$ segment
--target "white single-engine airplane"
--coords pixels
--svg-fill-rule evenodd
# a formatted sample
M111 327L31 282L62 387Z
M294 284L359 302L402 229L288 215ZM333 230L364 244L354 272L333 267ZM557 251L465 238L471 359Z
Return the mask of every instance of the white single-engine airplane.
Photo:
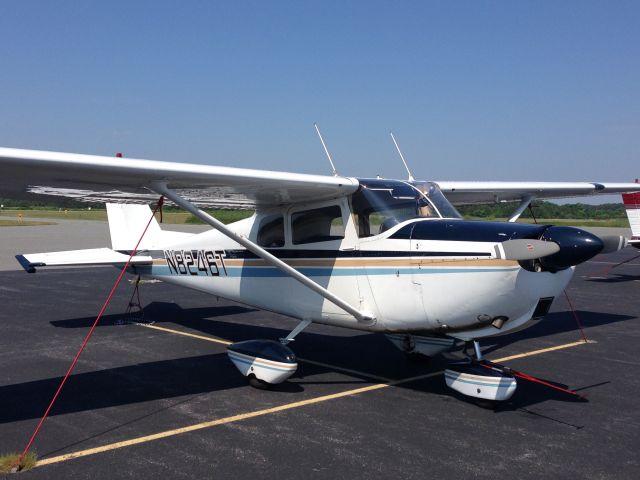
M482 399L507 400L516 388L515 378L501 368L477 365L482 359L477 340L519 330L543 317L572 277L574 266L604 251L615 251L626 245L623 237L600 238L578 228L513 223L534 198L552 198L640 191L636 183L479 182L429 182L308 175L202 165L40 151L0 148L0 195L18 198L38 194L107 202L112 248L21 255L17 258L29 273L44 266L125 264L152 215L148 203L162 196L214 227L208 232L193 234L165 231L154 219L131 261L131 272L300 319L301 323L283 340L254 340L233 344L227 349L232 362L257 387L282 382L295 372L298 360L286 344L312 322L386 334L403 351L433 356L452 347L456 340L475 341L477 361L451 367L445 374L447 384L463 394ZM508 222L464 221L452 204L485 203L521 201ZM199 207L256 209L252 217L225 226Z

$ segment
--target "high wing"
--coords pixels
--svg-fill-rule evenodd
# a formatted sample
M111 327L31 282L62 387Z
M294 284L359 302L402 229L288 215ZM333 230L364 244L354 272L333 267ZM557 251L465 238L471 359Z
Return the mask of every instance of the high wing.
M485 204L514 201L521 201L525 199L545 199L612 194L639 191L640 185L636 183L607 183L585 182L536 182L462 181L438 181L437 183L448 200L455 205L478 204Z
M33 198L32 193L57 197L62 196L79 200L99 202L149 202L157 199L158 195L149 190L150 185L163 184L199 206L246 209L328 199L345 196L358 190L359 182L354 178L299 174L183 163L7 148L0 148L0 196L15 198Z
M162 184L197 205L219 208L249 209L323 200L352 194L360 187L356 178L300 174L184 163L6 148L0 148L0 195L15 198L33 198L33 194L71 198L84 201L107 202L147 203L157 199L157 195L148 188L156 184ZM633 183L489 182L468 182L442 181L437 183L449 201L455 205L583 196L639 191L640 187Z

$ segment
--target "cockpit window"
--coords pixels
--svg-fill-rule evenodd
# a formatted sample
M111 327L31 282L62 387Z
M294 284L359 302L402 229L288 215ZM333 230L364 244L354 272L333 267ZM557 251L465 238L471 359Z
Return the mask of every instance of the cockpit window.
M376 180L361 180L361 189L352 196L352 208L359 237L366 237L379 234L406 220L414 218L460 218L460 215L442 194L437 185L429 182L418 182L414 185L398 181Z
M285 245L284 223L284 219L282 215L275 215L263 219L260 225L257 237L258 245L265 247L281 247Z
M438 186L438 185L432 182L416 181L411 183L414 186L424 194L438 210L442 218L462 218L461 214L456 209L446 198Z

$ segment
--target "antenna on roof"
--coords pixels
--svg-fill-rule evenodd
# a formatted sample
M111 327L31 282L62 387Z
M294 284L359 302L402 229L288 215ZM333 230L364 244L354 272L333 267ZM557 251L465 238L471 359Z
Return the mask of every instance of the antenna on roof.
M412 174L403 155L395 138L392 132L390 132L390 135L398 152L401 159L408 174L408 181L412 182L416 180L415 179Z
M331 165L332 171L334 176L338 176L338 174L335 167L330 154L327 148L319 129L317 124L315 123L314 122L314 126L316 130L323 147L329 161Z

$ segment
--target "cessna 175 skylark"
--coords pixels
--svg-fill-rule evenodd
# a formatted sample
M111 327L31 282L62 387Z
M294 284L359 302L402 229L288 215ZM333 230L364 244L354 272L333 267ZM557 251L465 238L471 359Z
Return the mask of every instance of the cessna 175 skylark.
M514 223L532 200L639 191L640 186L633 183L479 182L436 182L371 179L286 173L215 166L29 150L0 148L0 195L14 197L37 194L106 202L112 248L21 255L17 258L28 272L51 265L125 265L152 214L148 204L162 196L214 227L205 233L193 234L166 231L154 219L131 260L131 272L300 319L300 324L283 339L246 341L229 346L229 358L250 381L263 386L285 381L297 368L296 357L286 344L312 322L386 334L399 349L431 356L451 348L456 340L475 341L522 329L544 316L571 278L574 266L604 251L615 251L626 245L623 237L600 238L579 228ZM516 388L515 378L500 368L481 369L472 362L446 370L446 383L462 393L483 399L506 400ZM464 221L453 204L520 201L508 222ZM253 216L226 226L203 211L201 207L256 209Z

